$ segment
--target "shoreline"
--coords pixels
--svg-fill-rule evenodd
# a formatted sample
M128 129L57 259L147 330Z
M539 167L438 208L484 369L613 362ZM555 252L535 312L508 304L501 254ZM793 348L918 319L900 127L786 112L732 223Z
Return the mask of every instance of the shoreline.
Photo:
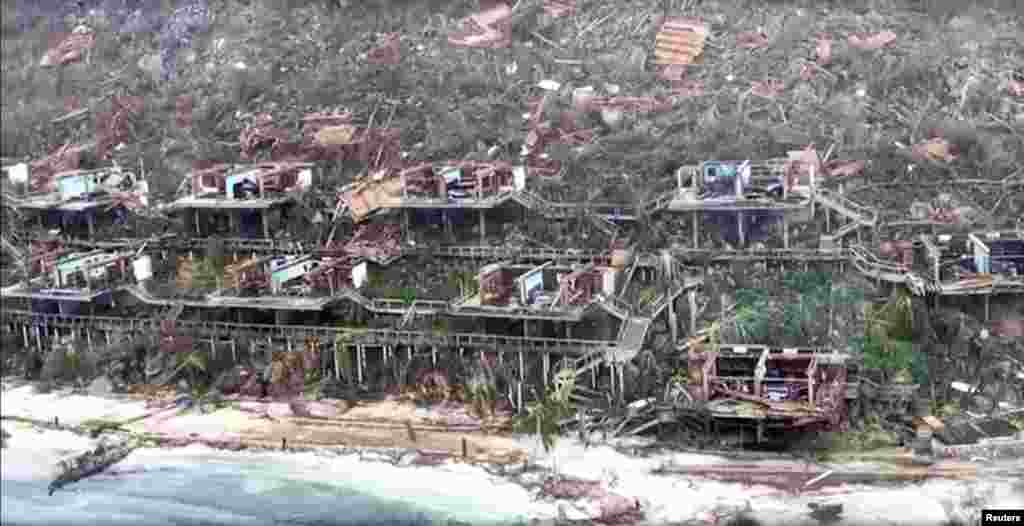
M862 494L899 495L929 486L936 493L988 482L980 471L970 480L944 480L896 481L880 485L840 480L849 473L837 473L831 487L807 488L803 483L811 465L786 454L739 451L687 450L644 438L629 437L585 445L573 437L561 437L552 452L544 452L531 435L475 435L465 459L457 449L433 447L433 443L455 445L464 433L422 433L421 443L408 446L394 432L407 424L396 421L385 430L391 445L358 442L359 433L344 434L349 439L342 443L320 443L288 438L286 449L279 447L282 432L299 433L305 426L288 424L289 416L276 420L226 407L202 414L172 406L153 408L136 398L121 396L74 395L60 389L48 394L36 393L31 382L3 382L4 411L34 413L30 415L0 414L0 419L44 430L73 432L93 440L92 425L132 422L118 427L148 441L141 448L170 451L196 445L226 453L279 454L310 454L325 458L352 457L361 462L386 464L394 467L476 471L483 477L515 485L551 514L544 516L530 515L545 524L589 524L605 521L636 525L674 523L720 515L723 505L732 515L741 512L740 502L756 503L755 515L788 518L778 524L799 524L806 513L793 511L821 499L844 499L868 510L878 503L858 500ZM749 473L740 478L722 479L700 474L705 468L730 467L741 469L763 468L764 473ZM489 451L478 455L477 446L491 444L486 440L515 449L519 455L501 458ZM945 514L936 497L929 497L930 519L905 524L939 524L938 517ZM815 463L814 470L858 468L880 469L862 460L829 466ZM59 425L38 416L44 411L60 417ZM147 423L151 429L181 430L173 434L146 431ZM279 401L245 401L267 407ZM437 435L448 435L448 442L438 441ZM868 517L868 511L857 511L858 517ZM329 417L322 420L332 428Z

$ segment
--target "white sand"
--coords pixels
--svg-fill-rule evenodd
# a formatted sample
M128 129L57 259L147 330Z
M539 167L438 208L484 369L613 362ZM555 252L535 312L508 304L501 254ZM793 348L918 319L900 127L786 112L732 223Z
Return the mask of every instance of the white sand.
M535 455L536 461L551 468L554 464L563 475L607 482L610 491L643 502L649 523L681 522L698 518L709 519L711 510L749 507L768 526L815 524L807 515L807 502L823 500L844 504L844 524L940 525L947 519L946 507L957 508L974 492L992 507L1024 507L1024 492L1005 481L988 480L965 482L936 480L897 488L847 486L794 496L766 487L752 487L679 476L655 476L649 472L667 464L685 465L727 463L725 459L695 454L664 454L646 458L629 457L603 444L587 448L572 438L561 439L552 453L544 453L534 437L520 437L511 441ZM520 513L535 519L555 517L560 504L552 501L534 501L530 493L516 485L493 477L477 467L455 464L427 467L396 467L388 464L361 461L356 457L329 457L314 454L246 453L218 452L201 446L172 450L139 450L119 467L177 459L217 458L222 462L268 456L286 476L327 483L343 478L344 484L364 491L417 502L442 511L472 504L500 515ZM48 419L57 416L64 422L73 423L92 418L125 419L148 413L141 402L104 400L88 396L34 393L32 387L5 387L1 395L3 414ZM2 457L3 479L50 476L53 464L62 456L88 448L91 441L66 432L38 432L25 425L6 421L2 424L12 435ZM131 426L136 429L220 439L273 425L259 416L232 409L224 409L208 414L168 410ZM345 417L383 416L381 407L346 413ZM253 480L253 491L271 491L272 487L258 488L262 482Z

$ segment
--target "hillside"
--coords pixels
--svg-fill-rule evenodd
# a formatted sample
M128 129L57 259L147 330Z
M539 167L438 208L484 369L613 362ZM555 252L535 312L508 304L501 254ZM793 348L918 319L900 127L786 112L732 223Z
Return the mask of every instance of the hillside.
M170 6L141 5L135 16L91 14L65 23L16 11L21 2L3 3L2 157L39 158L64 144L91 140L111 107L111 95L140 97L145 109L130 116L129 134L117 156L125 162L141 162L159 191L170 192L194 162L238 159L240 133L258 113L270 113L274 124L298 136L300 118L308 112L347 108L357 124L372 121L401 129L401 147L412 160L479 157L496 145L499 158L516 159L526 134L527 99L538 95L537 81L556 80L564 93L581 85L629 96L671 95L670 81L658 79L651 61L661 15L698 17L711 27L703 56L685 71L685 80L702 89L677 96L671 109L609 123L598 115L586 116L598 131L598 140L580 149L550 148L549 155L568 162L565 196L581 200L588 185L647 189L667 184L676 165L714 158L767 158L812 144L835 159L870 159L869 182L934 183L957 179L1004 179L1024 163L1024 99L1013 96L1011 82L1024 63L1024 30L1017 12L978 6L951 11L938 2L872 1L843 3L640 0L626 3L578 0L576 12L554 19L535 1L517 3L512 46L495 50L454 48L446 41L459 19L476 11L475 2L300 2L226 0L209 5L209 18L201 23L171 14ZM40 68L45 50L81 21L97 31L89 60L60 67ZM909 173L909 146L938 136L951 144L954 161L923 163ZM401 60L397 66L368 64L365 57L387 31L400 34ZM891 31L896 39L878 50L862 50L850 44L849 36ZM962 186L957 194L988 211L1001 196ZM831 41L830 62L815 54L820 37ZM909 204L898 187L876 198ZM991 218L1024 206L1012 197ZM640 177L645 184L616 184L625 172ZM89 111L56 123L50 122L82 107ZM776 92L764 98L755 82ZM36 4L36 13L61 11Z

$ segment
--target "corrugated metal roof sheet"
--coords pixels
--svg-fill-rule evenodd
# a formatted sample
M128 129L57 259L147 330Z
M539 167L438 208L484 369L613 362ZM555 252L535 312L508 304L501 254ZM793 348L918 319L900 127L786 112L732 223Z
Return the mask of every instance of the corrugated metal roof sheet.
M693 63L703 52L708 31L707 25L697 19L681 17L673 17L665 20L656 37L655 50L655 64L659 66L676 65L684 65Z

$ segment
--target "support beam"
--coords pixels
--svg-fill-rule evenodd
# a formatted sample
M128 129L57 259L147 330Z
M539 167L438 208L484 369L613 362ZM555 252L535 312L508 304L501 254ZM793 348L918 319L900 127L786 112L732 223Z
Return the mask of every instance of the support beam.
M699 237L700 233L699 216L700 211L694 210L692 213L692 222L693 244L693 249L699 249Z
M358 383L361 385L363 382L363 369L362 350L362 346L356 346L355 351L356 355L357 369L357 373Z
M745 221L746 217L744 211L737 211L737 219L739 242L739 248L745 248L746 244L745 226Z
M690 335L692 336L696 334L697 330L697 312L696 291L691 289L688 293L689 308L690 320Z
M268 210L264 209L260 214L262 226L263 230L264 238L269 239L270 237L269 225L269 221L267 217Z
M486 243L486 209L479 209L479 218L480 240L480 244L483 245Z
M192 209L194 217L194 223L196 231L196 237L202 237L201 226L200 213L200 209Z
M669 299L667 307L668 320L670 328L672 340L672 345L675 346L678 342L679 338L678 329L678 321L675 310L676 296Z
M985 323L990 323L990 302L991 294L984 294L984 319Z
M788 218L787 214L783 213L782 219L783 235L783 244L785 249L788 249L790 245L789 240L789 235Z
M543 367L543 388L546 393L550 382L550 353L544 353L542 357Z

